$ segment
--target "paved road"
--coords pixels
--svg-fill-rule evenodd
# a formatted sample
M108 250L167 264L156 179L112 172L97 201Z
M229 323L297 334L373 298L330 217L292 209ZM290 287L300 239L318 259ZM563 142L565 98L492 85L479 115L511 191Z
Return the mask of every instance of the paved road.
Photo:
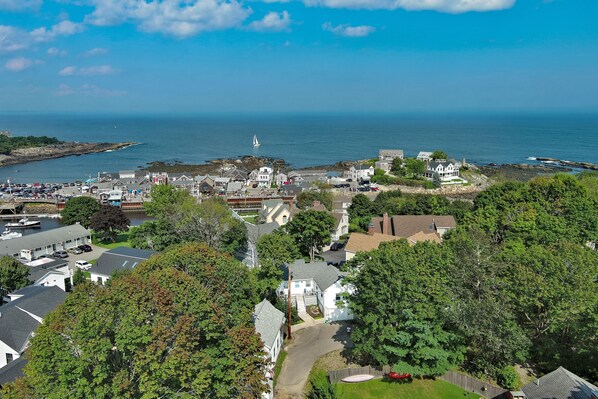
M316 360L322 356L330 352L348 347L352 345L346 332L346 324L336 324L327 324L317 325L298 331L293 336L293 342L286 347L287 355L283 368L278 378L275 397L278 399L288 399L303 398L303 390L308 378L310 372Z

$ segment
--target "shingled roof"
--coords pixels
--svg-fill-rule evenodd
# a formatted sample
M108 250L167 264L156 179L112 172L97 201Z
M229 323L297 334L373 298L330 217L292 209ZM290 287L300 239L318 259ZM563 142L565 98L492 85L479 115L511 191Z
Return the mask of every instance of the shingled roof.
M90 273L108 277L112 275L117 270L126 270L134 268L138 264L145 260L149 259L153 255L157 253L156 251L137 249L125 247L118 247L103 253L95 264L90 269Z
M322 291L324 291L346 275L346 273L341 272L335 267L324 262L320 262L306 263L304 259L299 259L291 264L283 266L283 278L286 282L288 278L288 269L290 268L292 274L292 278L296 280L306 280L313 279L320 289Z
M267 348L272 348L274 344L279 331L284 322L285 317L283 313L272 305L268 300L265 299L255 306L253 317L256 332L260 334L262 340Z
M456 228L456 223L454 217L450 215L396 215L389 218L389 234L397 237L406 238L410 237L419 232L427 234L435 233L437 228ZM383 217L372 218L372 224L375 233L383 233Z
M40 320L53 310L66 299L66 293L56 286L47 287L43 286L31 286L26 289L19 290L25 295L0 307L0 340L15 351L21 353L24 349L26 343L31 335L40 324Z
M559 368L545 375L537 380L526 385L521 389L529 399L592 399L594 394L598 396L598 387L581 378L563 367Z

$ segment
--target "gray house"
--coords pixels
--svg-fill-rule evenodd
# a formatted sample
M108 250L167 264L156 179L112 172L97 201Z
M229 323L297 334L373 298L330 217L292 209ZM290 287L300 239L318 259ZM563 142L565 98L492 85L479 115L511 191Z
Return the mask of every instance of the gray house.
M36 259L44 255L51 255L54 251L70 249L83 244L91 244L91 232L80 225L75 224L21 237L3 241L0 241L0 255L6 255L25 259L29 261Z
M28 286L17 291L11 294L17 294L22 296L0 307L0 368L21 356L34 332L42 322L44 317L52 311L66 299L66 292L55 286L50 287L38 286Z
M132 269L140 263L148 259L153 255L157 253L156 251L137 249L125 247L118 247L103 253L94 265L93 264L89 270L92 282L103 284L108 280L115 271L122 270L128 270Z
M521 390L524 394L526 399L598 399L598 387L592 384L580 377L574 374L563 367L559 368L533 382L522 387Z

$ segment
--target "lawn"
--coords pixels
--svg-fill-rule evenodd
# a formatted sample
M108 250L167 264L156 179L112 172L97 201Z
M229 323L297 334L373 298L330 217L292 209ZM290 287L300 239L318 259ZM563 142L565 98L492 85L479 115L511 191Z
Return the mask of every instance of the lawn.
M274 368L273 385L275 388L276 386L278 377L282 369L282 367L286 358L287 354L288 353L284 350L279 353L276 364Z
M92 237L92 242L93 244L104 248L111 249L124 246L131 247L131 245L128 239L129 237L129 231L124 233L118 234L115 242L105 242L100 240L98 236L94 233Z
M362 383L352 383L354 384L340 383L336 384L339 399L459 399L463 398L470 399L478 399L479 395L462 390L460 387L441 380L415 379L409 383L386 382L380 379L377 379Z

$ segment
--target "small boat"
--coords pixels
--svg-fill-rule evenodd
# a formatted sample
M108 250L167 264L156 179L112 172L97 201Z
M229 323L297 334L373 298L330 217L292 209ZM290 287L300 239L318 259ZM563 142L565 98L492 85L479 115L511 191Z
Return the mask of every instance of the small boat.
M9 229L14 228L20 228L24 229L29 228L37 228L41 227L41 222L38 220L30 220L27 218L23 218L16 222L10 222L5 224L5 228Z
M22 233L16 232L11 231L10 229L6 229L5 231L1 233L0 238L0 240L9 240L14 238L18 238L22 237Z
M395 372L390 372L388 375L389 378L397 380L409 379L411 378L411 374L407 373L403 373L403 374Z
M373 375L365 374L357 374L359 375L355 375L344 378L341 380L342 382L353 383L363 382L368 381L374 378L374 376Z
M260 144L256 135L254 135L253 138L253 147L256 148L260 146Z

